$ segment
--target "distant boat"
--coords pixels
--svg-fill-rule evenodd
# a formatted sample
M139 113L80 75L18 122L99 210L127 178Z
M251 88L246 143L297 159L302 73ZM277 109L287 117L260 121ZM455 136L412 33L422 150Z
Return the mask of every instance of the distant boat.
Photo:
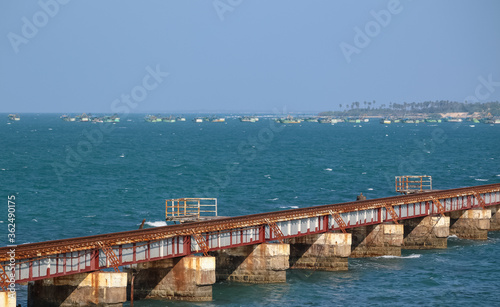
M302 122L302 120L300 119L294 118L291 116L286 116L288 117L284 118L277 119L277 122L285 124L297 124Z
M76 117L77 120L81 122L89 122L90 120L89 114L88 116L86 113L84 113Z
M319 118L318 121L319 123L324 124L334 124L334 122L332 118Z
M361 119L359 118L348 118L346 121L346 122L351 123L361 123Z
M161 122L162 120L162 119L156 116L152 115L148 115L145 117L145 121L148 122L156 123L157 122Z
M70 121L72 119L69 115L65 114L59 117L64 121ZM73 117L73 121L75 120Z
M256 122L260 119L257 117L244 116L239 118L241 122Z
M211 119L211 122L217 122L217 123L221 122L225 122L225 118L221 117L215 117Z
M380 122L382 124L391 124L392 122L391 120L386 118L387 119L381 119Z
M425 122L430 123L441 123L442 121L441 119L429 118L425 119Z
M407 119L409 118L405 119L404 118L403 123L412 124L416 123L417 122L413 119Z
M10 120L14 121L18 121L20 120L20 116L17 114L10 114L8 115L9 119Z
M464 121L460 118L447 118L446 121L449 122L461 122Z
M203 118L197 117L199 118L194 118L193 121L197 123L201 123L205 120Z
M182 122L186 121L186 118L182 117L177 117L177 119L176 117L177 121L181 121Z
M170 123L174 123L176 122L176 118L172 116L170 116L168 117L162 118L162 121L165 122Z

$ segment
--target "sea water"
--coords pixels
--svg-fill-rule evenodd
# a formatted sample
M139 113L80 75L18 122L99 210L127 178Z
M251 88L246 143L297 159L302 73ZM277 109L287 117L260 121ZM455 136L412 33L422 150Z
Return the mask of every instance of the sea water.
M500 182L500 125L475 124L473 128L467 123L413 124L380 124L375 120L359 124L346 123L330 124L308 123L281 125L267 118L254 123L242 122L231 116L223 123L185 121L173 123L148 123L143 120L144 115L131 115L115 124L73 122L62 121L57 114L21 114L21 122L8 121L7 114L0 114L0 184L4 205L0 207L0 234L4 233L3 246L7 245L7 196L16 195L16 243L19 244L137 229L144 218L148 227L165 226L165 199L185 197L217 197L220 216L234 216L351 201L361 192L369 199L396 195L394 189L394 177L401 175L431 175L435 189L446 189ZM266 305L301 306L337 305L341 306L374 305L478 305L499 306L500 270L497 259L500 252L500 233L490 232L488 240L482 242L449 238L447 250L403 251L403 257L384 257L349 260L349 272L329 272L294 270L287 271L287 282L282 284L252 285L224 282L213 285L213 302L195 304L180 302L136 301L134 306L261 306ZM18 289L18 303L26 306L26 287L21 285Z

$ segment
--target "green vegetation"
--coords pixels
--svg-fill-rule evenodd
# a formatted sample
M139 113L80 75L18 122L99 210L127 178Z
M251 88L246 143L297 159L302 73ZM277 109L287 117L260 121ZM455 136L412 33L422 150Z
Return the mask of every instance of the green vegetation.
M389 103L389 105L383 104L377 105L376 101L362 103L356 102L344 105L339 103L340 111L328 111L319 113L318 116L403 116L425 114L430 115L434 114L438 117L440 113L457 113L466 112L470 114L477 112L481 113L485 116L489 114L493 116L500 116L500 104L498 101L494 102L476 103L466 103L444 100L439 101L430 101L405 103Z

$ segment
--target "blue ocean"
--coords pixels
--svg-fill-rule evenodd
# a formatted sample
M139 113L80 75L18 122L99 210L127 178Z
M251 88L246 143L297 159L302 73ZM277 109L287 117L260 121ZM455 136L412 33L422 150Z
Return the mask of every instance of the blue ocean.
M148 227L165 226L165 199L185 197L217 197L220 216L234 216L352 201L362 192L368 199L395 195L393 177L401 175L432 175L434 189L446 189L500 182L500 125L474 124L470 123L380 124L378 120L360 123L321 124L317 123L279 124L265 117L254 123L240 122L235 115L225 114L226 123L192 122L193 115L187 115L187 121L172 123L149 123L144 121L144 114L132 114L115 124L61 121L60 114L20 114L21 121L9 121L7 114L0 114L0 185L3 204L0 208L0 228L3 232L2 246L7 245L7 196L16 195L16 240L18 244L137 229L144 218ZM213 285L213 302L203 303L136 301L134 306L357 306L362 305L385 306L471 306L499 306L500 270L497 259L500 254L500 233L490 232L488 241L472 241L449 237L447 250L404 250L402 257L384 257L349 260L349 272L329 272L290 270L285 284L252 285L224 282ZM17 302L26 307L26 286L19 286Z

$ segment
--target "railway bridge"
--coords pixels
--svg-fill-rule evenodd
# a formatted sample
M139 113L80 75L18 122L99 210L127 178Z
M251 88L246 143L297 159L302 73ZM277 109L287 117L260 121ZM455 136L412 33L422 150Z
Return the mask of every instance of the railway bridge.
M348 269L348 258L388 255L401 255L401 249L422 249L447 248L447 236L454 235L465 239L486 240L488 230L500 230L500 184L485 185L421 193L249 215L152 228L4 247L0 248L0 306L16 306L15 285L28 283L28 306L75 306L79 305L120 306L127 300L140 299L166 299L204 301L212 299L212 285L218 280L257 283L286 282L286 269L302 269L335 271Z

